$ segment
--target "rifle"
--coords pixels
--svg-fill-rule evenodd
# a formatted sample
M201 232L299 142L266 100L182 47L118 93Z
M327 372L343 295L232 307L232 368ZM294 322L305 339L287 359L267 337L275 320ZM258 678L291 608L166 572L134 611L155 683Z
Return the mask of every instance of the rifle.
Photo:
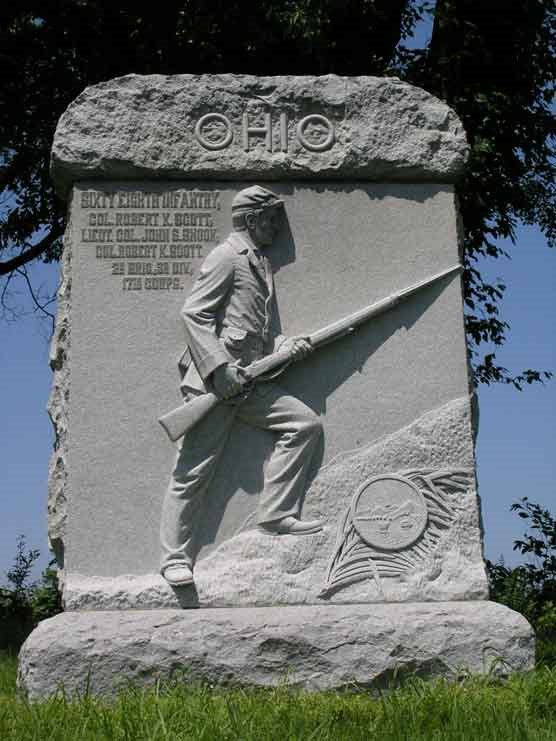
M445 277L462 270L462 266L458 264L351 314L311 334L307 338L314 350L353 332L355 328L372 318L389 310L411 295ZM221 401L214 393L209 392L187 401L175 409L160 417L158 421L167 433L171 441L175 442L193 427ZM241 369L242 374L248 383L268 381L283 372L292 361L289 350L280 350L262 358Z

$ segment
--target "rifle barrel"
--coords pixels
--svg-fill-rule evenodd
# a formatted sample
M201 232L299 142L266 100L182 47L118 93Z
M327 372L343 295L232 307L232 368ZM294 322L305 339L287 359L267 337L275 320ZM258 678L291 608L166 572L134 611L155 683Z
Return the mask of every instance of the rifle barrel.
M320 346L350 331L367 320L388 310L403 299L425 287L457 271L462 270L462 265L458 264L427 278L373 304L357 311L309 335L309 339L314 347Z
M317 347L342 336L369 319L387 310L409 295L430 284L457 271L461 270L462 266L458 264L396 293L339 320L309 335L310 342ZM219 403L219 399L212 393L208 393L184 404L161 417L159 421L172 441L178 440L215 406ZM277 352L252 363L247 368L242 369L246 376L253 380L281 367L285 368L291 360L289 351L279 350Z

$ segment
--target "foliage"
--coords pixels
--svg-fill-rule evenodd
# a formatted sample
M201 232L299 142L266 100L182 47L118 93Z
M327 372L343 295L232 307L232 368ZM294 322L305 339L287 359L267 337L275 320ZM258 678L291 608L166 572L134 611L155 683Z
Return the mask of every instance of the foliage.
M49 151L56 123L64 109L87 85L132 72L147 74L246 72L261 74L396 74L438 95L457 111L467 130L472 151L466 173L458 188L464 224L466 329L477 382L523 384L543 380L551 374L530 369L514 374L496 363L495 351L506 339L508 325L498 311L505 287L501 280L489 284L479 272L479 259L504 255L498 240L507 236L514 241L517 222L539 225L552 246L556 240L556 199L554 145L556 126L551 109L556 79L556 7L548 0L524 0L520 2L469 0L345 0L272 0L248 5L237 0L175 0L138 9L125 1L21 0L5 4L0 11L0 56L5 79L0 100L0 187L3 199L0 205L0 305L8 318L18 315L12 288L19 279L28 285L37 310L51 317L48 298L37 293L29 278L26 267L34 260L53 261L60 257L65 219L63 204L55 197L48 173ZM406 49L404 40L427 13L432 19L432 38L424 49Z
M0 635L0 647L4 648L10 645L17 645L21 643L32 629L33 625L32 593L33 587L29 582L29 578L33 565L40 555L38 550L26 550L24 537L20 536L17 542L17 550L12 568L5 573L10 586L6 588L0 588L0 619L3 629Z
M112 701L101 700L88 695L73 701L61 695L47 701L28 703L16 697L14 689L0 700L0 737L5 741L24 741L34 739L100 741L107 739L151 740L254 741L316 740L323 741L380 739L384 741L500 741L548 741L556 735L556 671L546 668L524 675L515 675L502 683L488 677L470 677L460 682L411 680L401 688L374 695L366 691L305 693L284 687L267 690L251 690L215 688L207 685L195 686L181 682L158 686L149 690L130 689L121 693Z
M514 542L514 549L533 560L513 568L507 567L502 560L498 563L486 562L492 599L502 603L523 614L535 628L541 651L539 658L556 665L556 518L547 510L523 497L519 502L513 504L511 509L529 524L530 531Z
M12 699L15 697L16 687L17 661L17 656L15 652L11 650L6 650L0 649L0 707L2 702L8 699Z
M551 246L556 245L556 163L555 159L556 123L552 108L556 82L556 5L546 0L526 0L511 4L504 0L437 0L431 42L426 50L400 51L400 62L406 78L439 96L455 109L464 124L471 149L466 173L458 188L464 231L466 328L470 350L475 360L475 381L485 383L504 382L521 389L523 384L543 380L552 375L528 369L515 376L496 363L494 350L505 341L508 324L499 316L499 304L505 289L503 282L487 283L479 272L478 263L484 257L498 258L506 254L497 240L508 238L515 243L517 222L539 225ZM484 342L491 349L480 359L477 348Z
M32 569L40 554L36 549L27 550L24 536L19 536L17 543L17 549L12 568L6 572L8 587L0 587L0 649L11 647L18 648L38 622L59 613L62 608L56 572L51 565L43 571L41 579L38 583L30 581Z
M40 582L36 584L33 590L32 600L33 620L35 625L39 622L55 615L62 611L61 593L58 580L57 570L54 566L56 562L53 558L50 564L42 573Z

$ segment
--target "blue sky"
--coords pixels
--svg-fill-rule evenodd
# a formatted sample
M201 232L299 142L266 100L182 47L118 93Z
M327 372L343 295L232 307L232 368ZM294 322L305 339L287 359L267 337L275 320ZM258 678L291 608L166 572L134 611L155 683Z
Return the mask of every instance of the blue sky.
M509 563L515 559L511 547L514 539L523 533L523 521L508 512L509 505L524 495L544 505L556 514L556 379L526 387L521 393L508 386L483 387L479 389L480 409L480 422L477 446L478 477L486 532L486 553L491 559L504 554ZM509 341L497 354L500 363L511 370L531 368L556 371L556 346L554 326L556 315L556 251L548 248L542 234L533 227L521 227L518 231L516 247L507 242L502 244L512 256L511 260L500 259L484 262L482 268L488 277L501 276L508 286L503 304L503 318L510 323Z
M53 438L51 426L45 409L50 389L51 373L48 367L47 325L31 315L11 324L1 323L0 382L3 390L2 419L3 440L0 449L1 490L0 495L0 578L12 562L18 534L24 534L30 547L38 547L42 551L41 567L48 562L46 531L47 469ZM483 387L479 390L480 408L480 425L477 449L479 489L482 501L485 530L486 555L493 560L502 555L510 564L517 559L512 551L513 540L523 533L523 522L509 511L510 504L525 495L556 511L554 484L556 480L556 384L555 380L527 388L521 393L508 386ZM504 318L512 325L509 343L498 352L501 363L514 371L530 367L556 371L556 344L554 340L554 319L556 315L556 252L547 248L543 237L536 229L523 227L518 230L518 246L505 245L513 258L485 261L481 267L489 277L501 275L508 286L503 305ZM53 285L57 282L57 266L38 265L33 268L35 281Z

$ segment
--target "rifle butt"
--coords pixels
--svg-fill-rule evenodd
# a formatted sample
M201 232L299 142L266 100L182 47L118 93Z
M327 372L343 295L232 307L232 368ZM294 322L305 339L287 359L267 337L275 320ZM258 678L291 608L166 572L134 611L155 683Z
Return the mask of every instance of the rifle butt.
M208 393L193 398L166 414L161 416L158 421L165 431L172 442L176 442L195 426L199 422L220 402L216 394Z

